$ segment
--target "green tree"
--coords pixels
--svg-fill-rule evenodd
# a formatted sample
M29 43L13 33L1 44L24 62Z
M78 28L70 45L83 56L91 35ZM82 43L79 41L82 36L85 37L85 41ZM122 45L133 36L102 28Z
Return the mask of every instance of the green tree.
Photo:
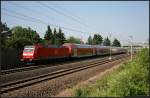
M101 44L103 40L102 36L98 34L94 34L93 40L93 44Z
M24 46L27 45L35 44L40 42L41 40L37 32L33 30L30 28L22 28L21 26L17 26L11 29L12 33L11 37L7 40L7 46L6 44L7 48L18 48L23 49Z
M120 41L115 38L112 45L118 47L120 47L121 46Z
M57 33L56 28L54 28L52 40L52 44L55 45L57 44Z
M110 41L108 37L104 39L103 44L105 46L110 46Z
M27 31L28 32L32 43L39 43L41 39L40 38L39 34L34 30L33 30L29 27Z
M10 30L6 23L2 23L0 20L0 33L3 31L9 31Z
M59 40L58 38L59 42L60 45L64 44L65 40L66 40L65 37L64 33L62 31L60 27L59 29L58 36Z
M52 42L53 36L52 31L49 25L47 26L47 30L44 36L45 42L47 44L52 44Z
M68 38L67 41L68 43L72 43L81 44L81 40L78 38L76 38L72 36Z
M15 38L7 40L7 44L6 47L9 48L22 49L24 49L22 48L26 45L32 45L33 43L29 40L27 38L23 38L19 37L20 38L17 38L13 39Z
M11 31L9 27L8 28L6 23L2 23L0 20L0 47L1 49L5 49L6 47L6 41L8 38L8 32L11 36ZM5 33L2 34L3 31L7 32L4 34ZM6 33L7 33L7 34L6 35Z
M44 42L47 46L47 44L58 45L62 45L66 40L65 36L60 27L58 33L55 27L52 33L52 29L51 31L50 26L48 26L48 30L47 29L44 39L46 40Z
M93 44L93 40L91 36L89 36L87 44L92 45Z

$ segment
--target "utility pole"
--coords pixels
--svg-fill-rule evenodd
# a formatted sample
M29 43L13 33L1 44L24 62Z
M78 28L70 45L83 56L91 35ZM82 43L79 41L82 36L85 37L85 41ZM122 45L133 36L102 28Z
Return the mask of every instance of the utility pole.
M110 53L109 60L113 59L111 57L111 33L110 36Z
M133 44L132 46L133 40L133 36L129 36L131 39L131 51L130 49L131 57L131 62L133 58Z
M82 36L81 35L80 42L81 40L81 44L84 44Z

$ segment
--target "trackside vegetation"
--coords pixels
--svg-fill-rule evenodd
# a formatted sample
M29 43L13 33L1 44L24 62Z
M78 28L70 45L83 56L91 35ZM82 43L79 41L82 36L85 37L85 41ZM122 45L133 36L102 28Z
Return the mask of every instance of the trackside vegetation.
M49 24L47 27L47 30L45 31L44 38L41 38L39 34L40 33L35 30L34 30L30 27L25 28L27 27L18 26L20 25L10 28L7 25L7 24L0 21L0 39L1 37L0 42L2 50L11 49L22 49L27 45L33 45L38 43L46 45L61 45L65 43L70 43L83 44L84 42L79 38L77 38L73 36L71 36L68 38L65 37L65 34L60 27L58 31L56 28L51 28ZM93 39L90 35L87 42L86 43L86 44L95 45L102 45L109 46L110 44L110 40L108 38L103 40L103 37L99 34L94 34ZM121 45L119 40L115 39L114 40L112 45L118 47L122 46Z
M139 52L133 60L132 62L130 61L128 61L124 63L117 69L104 75L101 79L99 79L93 84L85 85L78 87L74 89L73 96L80 97L84 97L89 96L94 97L92 96L99 97L108 97L112 96L115 97L132 96L148 96L149 92L148 76L149 62L149 51L146 47Z

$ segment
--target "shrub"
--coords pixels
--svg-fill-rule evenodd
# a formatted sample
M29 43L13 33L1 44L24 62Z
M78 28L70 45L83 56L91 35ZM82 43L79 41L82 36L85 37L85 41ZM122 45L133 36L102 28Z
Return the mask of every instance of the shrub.
M148 73L149 55L149 51L146 47L145 49L143 49L138 53L133 61L129 61L124 63L116 70L110 73L105 75L93 85L92 86L88 85L76 89L74 95L75 96L79 97L80 96L112 96L116 97L121 96L131 96L144 95L148 95L148 86L149 88L148 81Z

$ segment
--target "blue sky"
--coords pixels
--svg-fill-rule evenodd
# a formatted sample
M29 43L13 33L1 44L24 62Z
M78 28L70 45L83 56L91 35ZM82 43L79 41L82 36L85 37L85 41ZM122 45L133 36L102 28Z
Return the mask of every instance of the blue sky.
M33 29L37 31L40 35L42 38L44 35L48 24L54 24L68 28L73 28L71 29L79 30L77 31L72 31L66 29L62 29L66 36L67 37L72 36L80 38L84 41L86 41L89 36L93 36L93 34L97 33L101 35L105 38L106 37L111 33L112 37L112 41L115 37L116 38L120 40L122 44L126 44L129 43L129 36L133 36L134 43L135 42L146 42L149 37L149 2L147 1L93 1L43 1L42 0L40 4L39 1L2 1L1 6L2 4L1 11L1 18L2 22L6 22L8 26L12 28L13 27L19 25L24 27L28 27L29 26ZM23 19L17 18L10 16L11 15L16 16L17 14L11 11L13 11L26 15L26 16L35 18L39 19L43 22L47 22L45 24L34 22L30 22L34 19L27 18ZM61 13L58 13L54 10L50 8L53 8L60 12ZM46 6L41 5L41 3L45 5L45 3L49 8L45 7ZM79 31L83 31L82 33L78 32ZM51 28L55 28L52 25ZM73 19L71 18L69 17L73 17ZM64 15L61 14L63 13Z

